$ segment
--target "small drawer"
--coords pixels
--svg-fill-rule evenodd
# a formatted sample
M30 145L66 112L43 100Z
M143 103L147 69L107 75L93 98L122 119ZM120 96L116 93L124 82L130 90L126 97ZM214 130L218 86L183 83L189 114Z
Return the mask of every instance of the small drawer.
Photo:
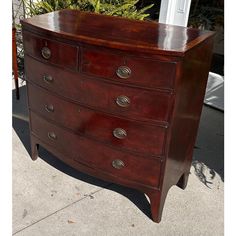
M44 38L39 37L33 34L27 32L23 32L24 44L25 53L36 58L45 62L49 62L55 64L71 69L76 70L77 64L77 55L78 57L77 49L76 47L63 43Z
M52 66L46 65L30 58L26 56L26 70L27 80L34 82L48 90L53 91L63 96L90 107L101 110L121 116L139 120L151 121L155 122L160 121L168 122L173 96L168 92L161 92L153 90L148 90L112 84L83 76L78 73L75 73L59 69Z
M79 134L94 138L102 142L108 143L114 147L137 152L147 155L152 155L159 156L164 154L164 145L166 130L166 128L152 125L144 124L140 122L131 121L104 114L78 105L64 100L56 96L52 95L45 90L28 83L28 87L29 105L30 109L36 112L42 116L70 129Z
M97 49L83 48L82 51L81 68L81 72L92 76L96 76L110 80L124 83L137 85L145 87L156 88L163 88L172 89L174 85L176 63L172 62L164 62L162 61L143 58L124 56L103 50L103 51Z
M112 175L128 180L133 181L157 188L159 185L161 166L160 160L155 158L144 158L118 151L100 143L87 138L76 135L57 126L39 117L33 113L31 113L31 121L32 131L37 137L63 154L64 154L78 162L83 163L93 168Z

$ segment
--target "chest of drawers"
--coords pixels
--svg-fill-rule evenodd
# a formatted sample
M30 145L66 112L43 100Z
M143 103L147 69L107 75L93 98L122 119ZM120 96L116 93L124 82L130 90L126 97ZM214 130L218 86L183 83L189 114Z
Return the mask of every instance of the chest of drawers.
M33 17L22 21L25 56L25 70L26 74L30 120L32 159L36 160L39 145L43 146L61 160L76 169L102 179L137 189L147 194L150 200L152 217L155 222L159 222L167 193L171 186L176 185L184 189L187 183L192 157L194 144L197 132L210 65L214 33L207 31L148 22L135 21L117 17L113 17L70 10L64 10Z

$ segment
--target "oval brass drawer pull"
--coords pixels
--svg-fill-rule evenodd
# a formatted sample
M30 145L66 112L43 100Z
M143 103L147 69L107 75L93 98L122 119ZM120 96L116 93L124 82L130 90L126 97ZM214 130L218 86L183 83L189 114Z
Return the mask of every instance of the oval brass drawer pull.
M43 47L41 50L41 54L44 59L50 59L51 55L51 50L47 47Z
M49 75L45 75L44 74L43 79L46 83L52 83L53 81L53 77Z
M125 167L125 165L123 161L119 159L114 160L112 162L112 166L117 169L121 169L121 168Z
M125 66L121 66L117 69L116 73L119 78L126 79L130 77L131 73L131 69L129 67Z
M113 130L113 133L114 137L118 138L119 139L123 139L127 137L127 133L124 129L120 128L117 128Z
M57 138L56 134L53 132L48 132L48 138L52 140L56 140Z
M50 105L45 105L45 110L48 112L54 112L54 108L52 104L48 104Z
M117 105L121 107L128 107L130 104L130 100L127 96L121 95L122 96L118 96L116 100Z

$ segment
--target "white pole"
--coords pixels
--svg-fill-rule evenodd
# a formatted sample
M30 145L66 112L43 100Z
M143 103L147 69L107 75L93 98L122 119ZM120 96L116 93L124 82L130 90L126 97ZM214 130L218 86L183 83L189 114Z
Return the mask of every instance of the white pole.
M176 25L182 26L186 27L188 22L189 13L191 2L191 0L162 0L161 2L161 6L159 20L160 23Z

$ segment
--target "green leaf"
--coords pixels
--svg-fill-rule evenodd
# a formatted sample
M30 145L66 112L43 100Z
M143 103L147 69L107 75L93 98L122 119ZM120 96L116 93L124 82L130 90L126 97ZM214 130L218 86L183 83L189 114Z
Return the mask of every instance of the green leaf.
M136 5L140 0L40 0L33 2L30 0L22 0L26 7L26 14L30 16L41 14L67 8L72 9L77 9L86 11L90 11L109 15L127 17L127 18L136 19L142 20L149 16L149 14L145 14L146 11L151 8L155 4L152 4L141 9L137 9Z
M139 13L143 13L154 6L154 4L152 4L148 6L143 8L140 10L139 9Z
M100 11L100 0L97 0L96 2L95 9L95 13L99 13Z

